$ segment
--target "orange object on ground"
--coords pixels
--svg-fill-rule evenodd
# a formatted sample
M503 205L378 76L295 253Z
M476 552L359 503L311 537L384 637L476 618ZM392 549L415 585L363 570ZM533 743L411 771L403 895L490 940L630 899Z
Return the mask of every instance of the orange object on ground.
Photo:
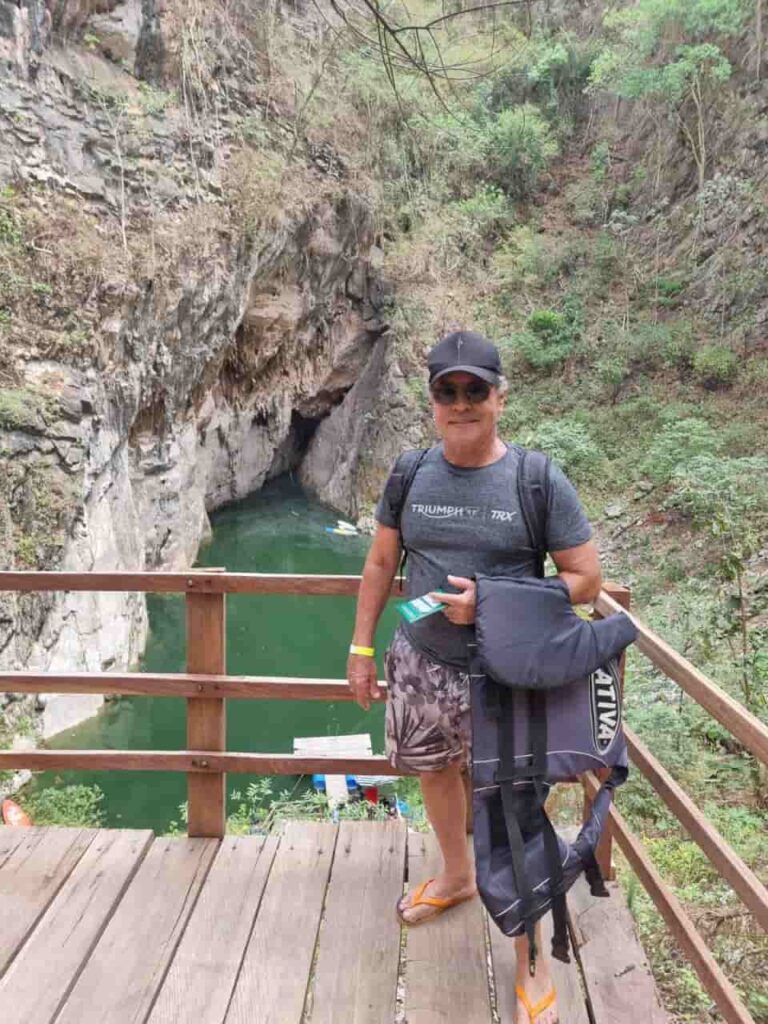
M532 1005L526 993L521 986L516 985L515 990L517 997L523 1005L527 1012L529 1017L530 1024L533 1024L540 1015L554 1003L556 996L554 988L541 1000L537 1004Z
M5 799L2 803L2 818L6 825L18 827L29 827L33 824L26 812L14 801L10 799Z
M424 894L428 886L435 879L429 879L418 887L412 900L408 902L408 896L401 897L396 906L396 912L402 923L411 927L431 919L448 909L474 897L475 892L465 896L443 898L426 896ZM433 913L421 917L417 920L409 921L402 915L404 911L420 905L425 905L435 908Z

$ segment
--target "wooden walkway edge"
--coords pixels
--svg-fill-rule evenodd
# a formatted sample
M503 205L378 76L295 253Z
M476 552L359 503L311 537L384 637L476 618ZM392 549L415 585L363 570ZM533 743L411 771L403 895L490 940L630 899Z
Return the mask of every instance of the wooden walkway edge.
M514 944L490 925L478 899L464 903L430 923L401 931L393 906L406 887L434 874L440 861L433 834L407 833L403 822L346 822L290 822L280 836L228 836L222 840L156 837L149 831L0 828L0 1017L5 1024L261 1024L512 1024L514 1017ZM584 885L572 889L571 911L578 954L569 965L554 963L561 1024L666 1024L664 1013L620 890L614 885L612 900L593 901Z

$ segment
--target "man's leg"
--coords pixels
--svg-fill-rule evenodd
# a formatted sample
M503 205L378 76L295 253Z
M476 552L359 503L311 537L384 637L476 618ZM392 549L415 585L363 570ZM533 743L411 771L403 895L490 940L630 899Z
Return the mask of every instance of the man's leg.
M426 890L425 895L440 898L467 896L475 892L474 868L468 853L466 829L466 793L461 768L462 762L460 757L439 770L420 773L419 777L427 816L438 840L443 859L443 869ZM414 922L423 916L434 915L434 907L421 905L410 909L405 900L403 904L403 916L407 922ZM411 892L416 887L412 881Z
M524 991L531 1006L535 1008L550 992L553 987L550 959L545 953L543 946L541 920L536 924L535 939L538 952L536 963L536 974L530 977L528 961L529 947L527 936L524 935L515 939L516 961L516 972L515 985ZM556 1002L536 1017L536 1024L556 1024L558 1017ZM515 1024L529 1024L530 1016L522 1002L518 998L515 1019Z

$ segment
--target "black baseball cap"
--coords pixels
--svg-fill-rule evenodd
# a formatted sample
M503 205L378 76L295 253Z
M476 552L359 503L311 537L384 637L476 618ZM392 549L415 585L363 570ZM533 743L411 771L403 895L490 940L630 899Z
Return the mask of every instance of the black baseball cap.
M498 351L492 343L478 333L470 331L456 331L445 336L429 351L427 358L430 384L450 372L464 371L480 378L497 387L502 373L501 363Z

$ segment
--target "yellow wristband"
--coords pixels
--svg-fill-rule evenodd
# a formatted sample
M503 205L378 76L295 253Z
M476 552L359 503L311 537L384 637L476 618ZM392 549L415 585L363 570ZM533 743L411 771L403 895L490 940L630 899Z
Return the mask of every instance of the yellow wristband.
M375 649L371 647L358 646L354 644L350 644L349 651L353 654L371 657L375 657Z

